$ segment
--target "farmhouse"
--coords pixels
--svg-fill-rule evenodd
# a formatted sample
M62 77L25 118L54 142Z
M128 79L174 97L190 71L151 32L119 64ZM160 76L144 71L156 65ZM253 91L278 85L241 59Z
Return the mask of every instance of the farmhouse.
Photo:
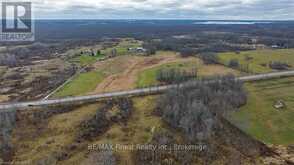
M147 50L145 48L141 47L136 47L138 48L128 48L128 51L132 52L141 53L145 53Z
M280 46L276 45L272 45L271 48L276 49L280 48Z
M90 56L94 56L95 55L93 50L83 50L85 51L81 51L82 56L83 55Z
M286 104L281 100L279 100L274 104L274 108L279 109L285 108Z

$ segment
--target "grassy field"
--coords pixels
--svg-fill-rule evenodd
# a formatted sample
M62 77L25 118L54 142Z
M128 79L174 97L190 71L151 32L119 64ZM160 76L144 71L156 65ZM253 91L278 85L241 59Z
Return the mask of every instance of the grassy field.
M92 91L96 88L97 84L99 84L103 79L103 74L97 71L93 71L91 72L83 73L81 74L72 81L66 85L61 89L54 94L54 97L75 96L82 95Z
M192 69L197 69L198 73L198 76L208 76L226 74L232 73L233 74L238 76L239 72L229 68L219 65L204 65L202 61L196 58L194 58L189 61L181 62L174 62L169 64L165 64L160 66L144 70L138 75L138 79L136 83L137 88L138 87L144 87L152 85L155 85L159 83L156 79L156 74L158 70L167 68L171 68L183 70L187 70L188 71Z
M85 66L88 65L93 64L98 60L106 56L104 54L100 54L100 55L93 56L83 55L73 58L71 61L75 63L79 63L81 66Z
M267 65L272 61L274 61L285 62L289 64L293 67L294 67L294 49L282 49L274 50L266 49L268 50L264 50L248 51L240 52L240 54L238 54L234 52L225 53L221 53L219 54L220 60L223 64L228 65L229 61L232 59L237 59L241 65L249 65L249 70L253 72L254 73L262 73L274 71Z
M286 145L294 143L294 82L294 78L283 78L285 79L280 79L268 81L264 81L247 84L246 85L249 92L249 97L248 104L240 109L241 110L230 115L232 122L251 135L258 139L271 144L277 144ZM278 100L282 100L287 104L286 108L279 110L275 109L273 106Z
M117 50L117 55L127 55L128 53L128 48L132 48L141 47L142 45L139 41L131 40L127 40L125 39L121 41L118 45L112 48L110 48L103 50L102 51L103 54L111 54L112 49L116 48L115 49Z
M138 80L136 83L137 87L142 87L146 86L155 85L159 83L156 79L156 74L158 70L162 69L166 69L171 68L180 69L182 70L187 69L196 68L198 65L197 61L190 61L192 62L187 62L181 63L177 62L168 64L166 64L153 68L145 70L139 74L138 79Z

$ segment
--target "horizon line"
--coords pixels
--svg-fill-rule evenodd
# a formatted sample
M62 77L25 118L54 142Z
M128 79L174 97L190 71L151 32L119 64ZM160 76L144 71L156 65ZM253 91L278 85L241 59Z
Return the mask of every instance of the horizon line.
M140 20L173 20L186 21L184 20L191 21L294 21L294 19L202 19L184 18L33 18L33 20L131 20L135 21ZM0 20L2 20L1 18Z

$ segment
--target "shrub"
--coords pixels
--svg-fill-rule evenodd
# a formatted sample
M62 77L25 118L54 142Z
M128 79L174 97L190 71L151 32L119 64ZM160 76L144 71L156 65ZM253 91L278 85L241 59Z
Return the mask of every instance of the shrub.
M127 98L121 98L117 100L114 103L118 105L120 111L119 115L122 120L123 121L127 121L127 120L130 116L132 113L133 109L134 109L132 100L131 100Z
M193 79L196 79L197 77L197 69L191 69L191 71L187 71L176 69L159 69L161 70L157 71L156 76L157 81L169 84L175 83L179 83Z
M0 159L3 158L5 162L6 160L12 152L12 144L11 139L12 141L12 136L13 130L16 125L16 112L17 111L13 110L9 112L1 112L0 115Z
M276 61L272 61L274 62L270 62L269 66L271 69L280 70L287 70L290 68L288 67L292 67L290 65L284 62Z
M199 56L199 58L201 58L205 64L217 64L219 60L217 54L212 52L204 52L206 53L201 53Z
M238 68L240 65L238 60L236 59L232 59L231 61L230 59L228 66L232 68Z
M181 49L180 52L180 53L182 57L186 57L193 56L195 53L192 48L183 48L185 49Z
M147 55L152 55L156 54L157 49L155 45L148 43L144 43L143 45L143 49L144 47L147 51L146 52Z
M95 116L90 119L83 122L80 126L80 133L77 138L90 139L105 132L110 125L110 121L106 118L106 112L109 107L107 106L106 106L101 109L97 110Z
M106 150L102 151L96 152L91 153L88 157L82 164L83 165L115 165L117 164L117 160L115 156L115 155L112 150Z
M80 124L80 132L77 137L78 140L83 139L89 140L106 132L109 127L115 122L126 122L130 116L132 112L133 108L133 101L127 98L120 98L120 99L108 101L105 106L100 109L98 109L95 115L91 118L85 121ZM117 108L113 108L114 106L119 107Z

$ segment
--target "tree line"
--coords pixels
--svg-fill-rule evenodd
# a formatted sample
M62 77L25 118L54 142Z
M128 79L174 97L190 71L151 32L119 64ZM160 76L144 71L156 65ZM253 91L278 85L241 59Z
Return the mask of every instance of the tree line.
M156 72L156 80L162 83L168 84L179 83L187 81L192 79L196 79L198 75L197 73L197 69L195 68L194 68L189 71L179 69L171 68L163 68L165 69L161 69Z

